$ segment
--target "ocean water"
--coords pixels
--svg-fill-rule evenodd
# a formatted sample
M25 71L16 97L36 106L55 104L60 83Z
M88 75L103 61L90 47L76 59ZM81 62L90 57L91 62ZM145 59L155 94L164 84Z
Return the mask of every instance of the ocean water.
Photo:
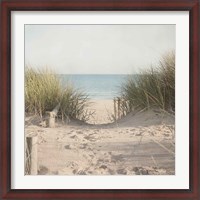
M63 85L65 85L70 82L75 87L83 91L92 99L112 99L120 95L120 88L122 83L124 82L128 75L117 74L105 74L81 74L67 75L61 74L63 75L59 75L61 79Z

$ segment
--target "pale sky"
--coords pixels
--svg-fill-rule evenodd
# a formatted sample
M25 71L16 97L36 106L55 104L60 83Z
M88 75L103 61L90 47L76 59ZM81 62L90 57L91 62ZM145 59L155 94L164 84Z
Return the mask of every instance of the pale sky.
M137 73L139 69L144 69L156 64L161 56L168 51L175 50L175 25L25 25L25 64L32 67L37 68L48 66L57 73L68 74L122 74Z

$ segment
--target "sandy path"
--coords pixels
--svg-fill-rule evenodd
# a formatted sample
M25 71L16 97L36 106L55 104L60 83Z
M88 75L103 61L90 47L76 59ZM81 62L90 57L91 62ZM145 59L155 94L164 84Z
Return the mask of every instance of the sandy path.
M93 116L89 119L88 123L93 124L104 124L113 122L113 120L112 116L114 112L113 100L91 100L91 105L89 109L92 112L94 112Z
M173 135L168 126L162 126L155 126L143 128L123 128L101 129L97 129L89 127L59 127L55 129L41 128L34 131L40 133L40 141L38 147L38 154L39 174L78 175L76 174L87 175L117 175L151 174L174 174L175 167L174 144ZM162 129L162 134L161 136L160 129ZM166 149L162 147L163 145Z
M149 174L168 175L175 174L175 154L174 117L170 115L165 114L155 111L149 111L137 113L132 113L114 123L108 124L103 123L110 123L108 113L113 113L113 105L112 101L96 101L90 109L96 109L96 115L90 120L90 124L81 123L77 121L72 121L68 124L57 123L57 128L46 128L35 125L29 125L25 127L26 136L30 133L37 134L39 139L38 144L38 174L57 175L145 175Z

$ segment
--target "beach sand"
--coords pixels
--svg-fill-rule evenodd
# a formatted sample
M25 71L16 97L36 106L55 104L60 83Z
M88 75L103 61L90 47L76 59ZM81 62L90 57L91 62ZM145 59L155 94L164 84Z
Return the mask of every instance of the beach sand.
M114 109L113 100L91 100L91 105L88 109L89 111L94 112L93 116L88 120L88 123L93 124L103 124L110 123L114 121L113 117L112 117L114 113Z
M57 128L46 128L38 125L40 123L32 123L34 120L30 118L26 120L26 127L25 129L26 135L38 134L38 174L43 175L152 175L168 175L175 174L175 155L174 116L155 110L144 111L138 113L134 112L129 114L121 119L111 123L112 121L110 117L113 113L113 102L108 100L98 100L93 103L90 109L96 111L94 117L90 119L88 124L78 121L72 121L67 124L57 122Z

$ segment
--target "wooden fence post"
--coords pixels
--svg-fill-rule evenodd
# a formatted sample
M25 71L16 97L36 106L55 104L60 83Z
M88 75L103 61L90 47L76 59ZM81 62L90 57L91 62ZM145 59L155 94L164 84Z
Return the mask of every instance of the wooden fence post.
M25 147L29 149L29 154L31 154L27 156L30 156L30 175L37 175L38 167L38 163L37 148L37 144L38 140L37 135L33 135L35 136L30 136L26 137L27 147Z
M49 118L48 125L50 128L54 128L55 126L55 118L57 114L60 107L60 103L50 112L46 112L49 114Z
M120 116L120 98L118 96L118 119L122 118Z
M114 113L115 121L122 118L122 117L126 116L129 110L128 109L128 102L124 99L119 97L115 97L113 101L114 101Z
M116 111L116 99L114 97L114 120L116 121L117 120Z

